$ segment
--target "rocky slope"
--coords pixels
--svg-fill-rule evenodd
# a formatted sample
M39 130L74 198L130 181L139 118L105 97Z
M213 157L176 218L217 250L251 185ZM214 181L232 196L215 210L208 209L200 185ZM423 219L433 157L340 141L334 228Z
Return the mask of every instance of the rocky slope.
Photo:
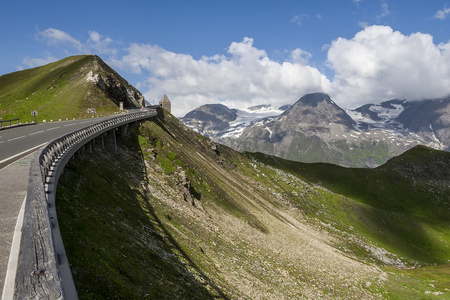
M345 166L368 167L375 167L384 163L392 157L420 144L439 149L449 150L450 144L450 98L415 102L409 102L405 100L390 100L377 105L368 104L354 110L343 110L333 102L328 95L320 93L306 95L285 111L284 113L237 126L213 132L197 130L200 134L205 134L216 141L230 146L239 151L257 151L296 161L309 162L328 162ZM195 117L185 124L196 130L191 124L195 123Z
M21 122L32 121L31 111L38 111L37 121L56 119L61 119L88 116L87 108L95 108L98 115L119 112L119 102L123 102L125 108L140 107L144 100L141 93L101 60L98 56L90 55L83 56L74 56L40 67L7 74L0 77L0 118L5 119L20 118Z
M440 201L443 219L435 220L431 214L438 208L433 201L416 206L409 205L410 198L391 190L409 184L409 173L400 172L394 181L381 170L352 170L324 164L313 165L289 162L260 154L244 155L194 133L168 113L155 120L130 129L127 136L119 138L117 152L105 151L100 147L78 154L60 179L57 195L58 217L80 298L197 299L350 299L414 298L448 294L445 288L446 266L415 269L413 273L400 267L447 262L450 237L448 230L448 199ZM411 168L397 160L395 165L406 171ZM448 163L450 158L434 152L434 156ZM380 204L376 197L384 197L384 193L392 196ZM450 192L447 185L440 190L443 194ZM434 276L433 287L429 285L429 276ZM411 195L421 195L412 186ZM396 210L388 206L394 203L399 206ZM381 194L372 192L376 186ZM421 154L412 156L420 161ZM356 179L357 188L351 189ZM418 211L427 212L415 216ZM416 246L410 247L412 239Z

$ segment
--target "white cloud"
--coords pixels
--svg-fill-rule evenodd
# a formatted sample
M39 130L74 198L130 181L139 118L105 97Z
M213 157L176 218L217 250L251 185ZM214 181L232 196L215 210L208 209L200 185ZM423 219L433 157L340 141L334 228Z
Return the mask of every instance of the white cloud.
M381 5L382 12L380 16L378 17L385 17L391 14L390 9L389 11L389 6L386 2L382 2Z
M305 93L320 91L328 92L330 85L328 79L315 68L304 65L304 57L310 54L300 49L295 49L290 56L302 62L295 61L279 63L271 60L264 51L253 46L253 38L244 38L242 42L233 42L228 49L228 55L217 55L210 57L204 57L198 60L186 54L177 54L152 45L132 44L128 49L128 54L121 59L113 61L113 65L137 73L149 72L147 79L140 83L147 101L157 102L163 94L167 94L174 104L173 113L178 116L182 116L189 111L205 103L221 103L232 108L245 108L249 106L264 103L269 103L276 106L294 102Z
M61 30L53 28L49 28L45 30L37 33L38 40L43 40L49 45L55 45L62 44L74 49L67 49L66 53L73 53L75 49L75 54L80 54L80 52L84 54L88 54L92 53L99 54L116 54L117 50L110 45L114 42L110 37L104 37L96 31L89 31L89 37L86 42L83 42L74 38L69 34Z
M99 33L95 31L89 31L89 38L84 42L81 41L74 38L68 33L58 29L52 28L47 28L46 30L37 32L36 37L39 40L44 40L49 46L58 45L64 45L64 55L95 54L99 55L103 54L116 55L117 49L111 45L115 42L109 37L104 37ZM47 52L43 58L25 58L23 61L23 65L28 68L41 66L57 60L53 55ZM17 66L17 69L23 69L23 66Z
M101 36L98 32L94 31L89 31L89 40L95 43L97 43L101 41Z
M116 49L110 46L110 45L113 41L112 39L108 37L104 38L101 34L95 31L89 31L89 38L87 42L83 47L86 51L90 53L101 54L111 54L115 55L118 51Z
M304 19L308 18L309 16L305 14L301 14L303 15L295 15L291 18L291 22L296 24L298 25L302 25Z
M294 49L291 53L291 58L293 63L299 63L303 65L307 65L312 56L313 55L308 52L299 48L296 49Z
M49 53L46 53L44 58L25 58L23 61L23 65L27 68L32 68L44 65L57 61L58 59ZM18 70L22 70L23 68L23 66L17 66Z
M438 10L436 13L433 17L436 19L444 20L448 15L449 13L450 15L450 8L447 8L445 5L444 8L442 10Z
M281 62L270 59L265 50L254 47L254 40L246 37L240 42L231 43L226 53L194 59L191 55L175 53L152 44L130 44L124 55L117 58L113 40L95 31L90 31L86 42L81 42L62 31L50 28L40 33L39 37L45 39L49 45L64 43L73 49L81 49L113 55L105 59L112 67L139 75L140 79L137 85L148 101L156 102L166 93L173 102L173 111L178 117L205 103L221 103L233 108L244 108L259 104L271 104L276 106L294 102L306 93L322 91L328 93L342 107L350 108L369 103L375 103L394 98L407 98L411 100L439 97L450 95L450 42L434 45L432 35L420 33L405 35L387 26L367 26L350 39L339 38L324 46L322 51L327 51L328 57L326 64L335 74L332 82L316 68L308 65L312 58L312 54L300 48L287 52L288 58ZM27 67L33 67L51 62L57 59L47 52L43 58L27 58L22 63Z
M368 22L365 22L361 21L357 24L362 28L365 28L369 26Z
M394 98L406 98L413 100L436 97L442 97L450 94L450 44L434 45L432 35L417 33L407 36L387 26L370 26L359 32L350 40L342 38L334 40L328 52L328 63L335 72L335 78L333 79L331 96L341 105L345 107L351 107L371 102L377 102Z
M79 49L83 48L82 47L82 43L65 32L57 29L51 28L49 28L41 32L38 32L37 36L40 38L44 39L49 45L59 44L63 43L64 44L69 44Z

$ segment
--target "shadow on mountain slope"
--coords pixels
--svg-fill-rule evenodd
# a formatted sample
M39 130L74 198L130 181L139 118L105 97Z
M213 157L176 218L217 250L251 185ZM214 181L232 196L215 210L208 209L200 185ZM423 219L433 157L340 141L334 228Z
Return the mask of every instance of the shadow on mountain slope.
M124 144L119 143L117 152L103 150L99 147L94 147L94 154L86 152L77 153L75 159L61 177L58 187L57 200L58 217L67 253L80 299L109 299L113 298L130 299L227 299L226 295L209 280L189 257L172 236L158 217L149 201L150 195L146 189L147 175L143 159L139 152L137 135L129 135Z

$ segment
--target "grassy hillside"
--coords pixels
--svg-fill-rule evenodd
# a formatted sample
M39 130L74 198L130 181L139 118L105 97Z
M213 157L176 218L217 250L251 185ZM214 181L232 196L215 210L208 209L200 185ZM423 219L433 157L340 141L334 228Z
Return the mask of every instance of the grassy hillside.
M301 177L309 182L320 185L338 194L345 196L355 202L351 205L346 205L346 210L350 209L351 213L343 226L355 226L366 235L374 239L390 251L420 263L447 263L450 257L450 187L448 183L450 179L450 153L419 146L408 151L399 157L393 158L386 164L375 169L351 169L328 164L305 164L288 161L260 154L248 154L253 157ZM331 211L327 217L332 222L342 222L342 218L336 218L340 211Z
M122 137L118 152L95 149L93 154L86 152L79 153L61 177L57 193L58 217L80 299L132 298L137 299L295 299L378 299L433 298L437 294L449 297L449 265L433 265L447 262L449 250L437 243L438 237L448 244L449 236L444 212L437 222L428 216L436 211L433 207L419 214L422 206L414 210L405 198L397 198L400 192L392 194L394 186L383 187L384 183L394 180L404 189L410 177L384 177L393 172L403 172L404 167L392 167L391 171L381 168L374 171L384 193L358 186L374 179L364 170L349 170L328 165L297 164L258 154L241 154L221 145L216 144L190 131L172 115L167 114L129 130L128 136ZM412 239L419 239L419 244L410 250L405 245ZM428 268L405 269L398 267L431 264ZM402 231L412 223L418 230ZM380 199L387 195L393 199L381 203ZM399 220L400 227L395 227L391 219ZM338 181L342 176L354 182ZM357 187L353 195L351 186ZM435 235L427 236L433 229Z
M20 122L29 122L33 120L31 112L38 111L37 122L44 120L87 117L87 108L95 108L98 115L107 114L119 111L118 103L92 80L92 74L111 74L115 78L121 77L104 64L99 57L91 55L73 56L44 66L12 73L0 76L0 118L4 120L20 118ZM129 84L122 79L117 79L118 81L123 80L123 85Z

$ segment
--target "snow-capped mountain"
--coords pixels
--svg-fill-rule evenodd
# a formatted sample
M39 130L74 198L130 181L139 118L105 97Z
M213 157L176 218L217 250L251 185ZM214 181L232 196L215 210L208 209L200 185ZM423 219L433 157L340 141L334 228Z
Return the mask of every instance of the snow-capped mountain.
M442 150L450 150L450 98L444 98L442 99L416 101L412 102L405 100L392 100L383 102L379 104L368 104L352 111L347 109L347 113L357 122L359 128L364 130L383 129L394 131L399 134L405 136L416 135L423 139L423 143L434 148Z
M327 95L320 92L303 96L296 103L285 110L275 109L269 105L262 105L244 110L231 110L234 114L232 118L225 119L222 115L228 108L222 105L203 106L186 115L182 120L189 126L203 135L241 151L262 152L292 160L307 162L329 162L344 166L375 167L419 144L443 150L450 150L450 98L413 102L395 99L377 104L368 104L353 110L343 110ZM203 115L197 119L195 115Z
M243 110L231 109L221 104L205 104L188 113L181 119L186 125L200 134L215 140L223 138L238 138L246 128L257 121L277 116L290 107L288 104L280 108L275 108L270 105L263 105L253 106Z
M391 100L377 104L368 104L360 107L354 110L345 109L346 111L357 123L357 128L365 130L373 128L396 128L401 129L403 128L400 123L396 121L400 114L404 111L407 104L407 100Z

